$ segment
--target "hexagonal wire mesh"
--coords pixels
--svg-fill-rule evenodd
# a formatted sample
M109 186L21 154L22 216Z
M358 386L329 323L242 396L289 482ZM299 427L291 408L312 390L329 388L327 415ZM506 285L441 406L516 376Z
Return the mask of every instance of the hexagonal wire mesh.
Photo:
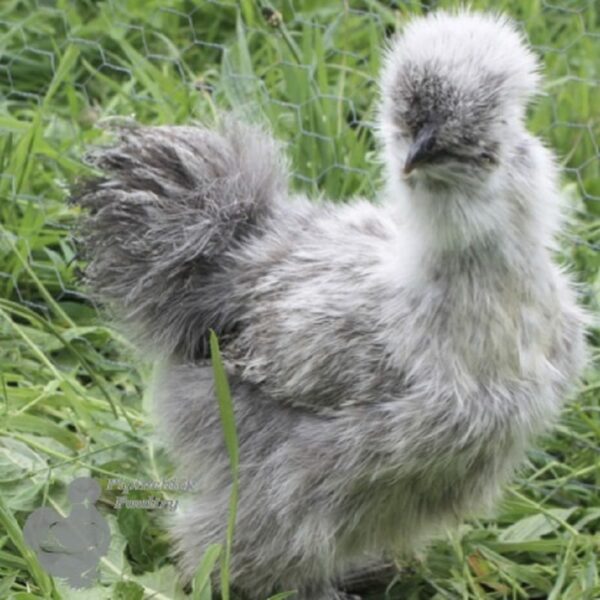
M288 145L296 186L340 199L355 194L375 196L377 167L371 129L380 46L406 16L453 3L379 2L282 2L275 8L253 4L211 0L197 4L170 0L148 2L64 3L39 1L15 2L1 13L0 28L4 40L0 62L2 105L0 131L5 142L0 190L4 199L16 203L19 219L34 206L49 227L63 227L68 219L47 200L63 200L63 185L70 177L85 142L96 139L90 130L98 120L117 115L132 116L144 122L182 122L231 108L251 119L265 120ZM598 89L600 78L597 60L599 37L593 0L553 3L546 0L542 4L506 2L504 7L520 21L546 62L546 90L531 113L531 127L557 149L564 161L566 181L577 185L566 190L582 199L579 209L596 211L600 197ZM27 248L27 235L19 240L35 272L61 299L65 293L79 293L61 279L64 257L46 247L43 259L37 262L35 249ZM30 123L46 147L25 158L25 164L10 154ZM3 269L2 277L20 302L30 302L24 270ZM583 235L576 242L588 242ZM37 307L47 309L46 301Z

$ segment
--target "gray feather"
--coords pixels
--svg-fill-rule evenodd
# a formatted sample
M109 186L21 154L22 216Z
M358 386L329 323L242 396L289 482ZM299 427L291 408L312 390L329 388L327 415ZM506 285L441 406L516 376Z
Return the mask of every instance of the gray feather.
M144 348L160 348L161 353L175 352L184 357L203 356L206 352L206 336L209 326L221 332L231 326L227 297L230 292L229 282L222 277L224 252L249 237L260 235L261 222L269 215L273 202L284 192L286 185L280 147L259 129L242 125L228 118L219 131L190 127L137 127L119 130L119 144L90 154L90 161L106 175L85 184L73 200L89 211L79 230L84 252L90 258L85 277L95 297L111 306L122 324L126 325Z

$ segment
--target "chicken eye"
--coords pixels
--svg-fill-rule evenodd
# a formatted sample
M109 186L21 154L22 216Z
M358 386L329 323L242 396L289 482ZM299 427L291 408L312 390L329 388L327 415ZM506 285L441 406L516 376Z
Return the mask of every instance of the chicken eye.
M484 164L489 165L495 164L496 160L493 154L492 154L488 152L483 152L479 154L479 158Z

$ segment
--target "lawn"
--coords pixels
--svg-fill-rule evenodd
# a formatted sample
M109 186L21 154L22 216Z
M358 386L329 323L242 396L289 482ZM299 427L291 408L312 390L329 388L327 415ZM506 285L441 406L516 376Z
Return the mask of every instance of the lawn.
M67 203L69 186L89 172L81 160L87 148L108 138L102 124L131 118L150 125L215 119L225 108L269 125L287 145L296 189L341 200L353 195L376 196L379 170L372 130L382 43L409 15L423 12L427 6L454 6L456 2L284 0L271 3L188 0L2 0L0 12L0 598L171 599L188 597L179 587L157 511L113 507L119 491L109 489L108 481L158 480L172 477L172 468L153 435L144 384L151 378L151 368L119 332L111 329L78 280L83 265L77 257L73 228L78 211ZM511 599L590 600L600 598L600 374L597 368L599 335L590 331L593 359L577 396L568 406L558 427L535 448L494 516L472 520L433 545L427 554L402 567L402 575L370 593L372 599ZM584 302L596 315L600 302L600 8L596 0L474 0L473 6L503 8L521 23L545 62L545 91L530 112L530 127L556 149L564 168L563 195L573 217L558 259L576 272ZM94 587L75 592L61 580L48 575L25 544L22 529L29 513L42 505L69 512L66 487L77 476L93 476L104 488L98 506L111 527L111 544ZM178 492L163 491L161 498L176 499ZM197 585L195 598L206 598Z

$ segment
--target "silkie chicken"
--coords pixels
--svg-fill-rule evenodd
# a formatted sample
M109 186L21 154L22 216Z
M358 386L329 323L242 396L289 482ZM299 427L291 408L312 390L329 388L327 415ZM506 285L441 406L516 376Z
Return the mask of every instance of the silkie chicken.
M505 17L462 10L413 18L385 51L377 129L386 177L377 204L360 198L346 203L318 202L290 193L284 150L261 129L226 117L215 130L200 125L122 128L117 143L92 153L94 163L105 175L84 185L75 199L86 210L81 232L90 289L113 313L146 355L159 361L154 389L157 424L181 475L196 482L195 489L169 523L183 577L191 578L208 546L225 538L232 477L215 395L207 341L211 329L218 333L233 398L239 448L239 501L229 579L242 597L261 600L276 592L296 589L298 600L344 599L343 582L350 574L415 550L442 529L491 505L537 435L549 428L578 378L585 360L585 313L577 306L575 286L553 257L561 221L557 165L551 153L525 127L525 108L539 86L539 64L515 26Z

